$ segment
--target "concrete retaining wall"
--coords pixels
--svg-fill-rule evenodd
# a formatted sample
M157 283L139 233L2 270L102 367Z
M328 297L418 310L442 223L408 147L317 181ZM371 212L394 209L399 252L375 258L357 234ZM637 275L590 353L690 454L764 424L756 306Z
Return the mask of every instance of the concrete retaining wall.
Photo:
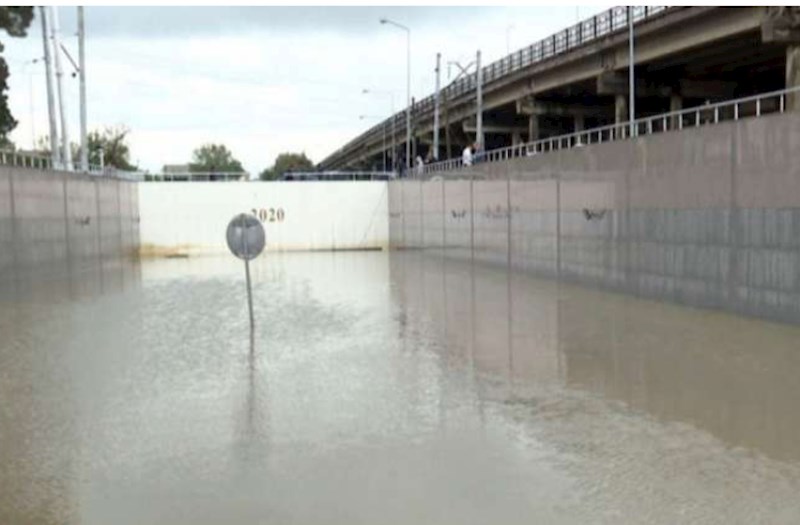
M0 278L23 274L27 271L47 269L59 270L69 265L71 269L133 254L138 243L138 211L135 200L130 197L135 194L135 183L113 179L102 179L81 174L17 168L0 167Z
M228 253L224 234L229 222L237 213L255 213L265 226L268 251L382 249L389 245L387 182L343 182L239 182L217 183L179 182L150 182L138 184L138 201L141 213L141 246L143 255L197 254Z
M676 132L481 165L448 174L445 180L391 182L390 215L391 245L395 247L444 249L448 256L510 266L541 275L613 289L644 296L798 322L800 318L800 165L796 153L800 138L800 114L783 114Z

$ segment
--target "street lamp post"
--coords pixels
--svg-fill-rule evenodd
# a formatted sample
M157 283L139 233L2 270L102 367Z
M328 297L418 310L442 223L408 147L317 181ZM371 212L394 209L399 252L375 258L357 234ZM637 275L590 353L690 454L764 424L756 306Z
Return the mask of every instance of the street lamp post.
M410 39L410 29L404 25L385 18L380 18L380 24L389 24L405 31L407 39L407 85L406 128L406 152L405 159L407 173L410 168L411 142L411 101L410 88L411 82L410 78L411 66Z
M634 52L634 25L633 20L634 10L633 6L628 6L627 11L629 31L629 134L632 139L636 134L634 119L635 119L635 87Z

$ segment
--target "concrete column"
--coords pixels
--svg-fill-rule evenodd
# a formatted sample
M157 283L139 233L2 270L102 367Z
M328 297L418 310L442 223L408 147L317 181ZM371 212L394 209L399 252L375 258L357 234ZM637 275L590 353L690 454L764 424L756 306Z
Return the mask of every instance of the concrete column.
M628 109L627 98L625 94L617 94L615 97L615 124L621 124L627 122L628 118ZM617 131L617 138L625 137L626 135L624 128L619 128Z
M512 146L514 146L518 145L522 143L521 135L520 132L516 131L512 133L511 138Z
M528 125L528 143L539 139L540 135L539 124L537 115L530 115Z
M577 132L583 131L585 128L585 122L584 115L582 114L575 114L574 117L574 131Z
M788 44L786 51L786 88L800 88L800 44ZM800 109L800 92L787 94L785 110L792 111Z
M670 112L674 112L679 111L683 108L683 98L680 94L674 93L670 95ZM670 125L672 129L677 129L679 126L679 117L676 116L671 119L671 123Z

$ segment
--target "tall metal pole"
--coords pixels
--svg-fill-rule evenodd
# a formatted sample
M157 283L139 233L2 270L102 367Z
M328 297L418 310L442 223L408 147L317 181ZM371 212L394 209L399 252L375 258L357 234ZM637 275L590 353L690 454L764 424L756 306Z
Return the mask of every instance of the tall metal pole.
M407 172L410 171L411 165L411 97L410 93L411 75L411 62L410 39L410 29L406 28L407 34L407 99L406 122L407 129L406 136L406 166Z
M383 142L382 146L383 156L383 172L386 173L387 169L387 161L386 140L386 130L387 126L385 124L383 127Z
M482 82L481 53L478 49L476 56L476 76L477 92L476 97L477 101L476 116L476 141L480 148L484 148L483 139L484 139L483 132L483 114Z
M406 120L406 170L409 171L411 164L411 97L410 93L411 77L411 68L410 29L404 25L385 18L380 18L380 24L389 24L399 28L406 32L407 40L407 97Z
M61 65L60 50L59 25L57 7L50 6L52 19L51 24L54 62L56 74L59 111L61 125L62 159L63 168L67 170L71 170L71 158L70 145L66 113L66 98L63 86L63 70Z
M392 128L391 132L392 138L391 142L392 146L392 171L395 172L396 168L396 138L395 140L396 130L395 108L394 101L394 96L393 92L390 92L390 96Z
M79 62L80 90L80 131L81 135L80 154L80 169L84 172L89 172L88 159L87 113L86 100L86 82L85 71L86 67L85 56L85 39L84 10L83 6L77 6L78 26Z
M629 133L631 137L635 137L636 133L634 121L635 119L635 95L634 58L634 35L633 12L633 6L629 6L627 9L629 30L629 124Z
M39 7L41 17L45 66L49 124L49 131L51 164L54 169L60 166L60 156L58 144L58 130L55 112L55 103L53 85L53 77L51 51L48 23L48 9L44 7Z
M436 75L435 94L434 128L433 143L433 159L438 161L439 155L439 138L440 128L439 124L440 110L440 65L441 53L437 53L436 58L436 67L435 71Z

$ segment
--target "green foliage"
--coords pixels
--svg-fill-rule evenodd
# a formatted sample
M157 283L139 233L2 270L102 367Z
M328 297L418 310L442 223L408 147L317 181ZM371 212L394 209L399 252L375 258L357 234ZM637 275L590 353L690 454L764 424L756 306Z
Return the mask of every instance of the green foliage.
M107 167L114 167L121 170L135 170L138 168L130 163L130 151L127 142L127 138L131 130L124 126L117 126L115 127L107 127L100 131L96 130L88 133L87 137L88 145L88 156L89 164L93 165L97 165L101 164L100 160L101 150L103 157L103 164ZM72 155L75 156L78 148L77 147Z
M232 152L228 150L226 146L221 144L206 144L194 150L192 162L188 165L191 172L214 172L218 173L229 172L245 172L240 162L232 156Z
M96 130L87 133L88 151L88 160L90 165L98 166L101 164L100 157L102 150L104 166L116 168L121 170L134 171L138 169L129 162L130 153L127 138L130 131L125 125L115 127L106 127L102 131ZM51 152L49 134L36 138L34 152L49 156ZM80 145L76 143L71 143L70 148L73 162L76 166L80 161Z
M22 37L26 36L28 28L33 18L33 7L0 7L0 29L5 30L7 34L13 37ZM7 82L9 75L8 66L4 58L0 57L0 142L6 142L8 134L16 127L17 123L10 111L8 104L8 97L6 92L8 88ZM0 52L4 51L4 46L0 42Z
M292 153L286 152L278 155L272 167L266 169L258 176L262 180L277 180L283 173L294 171L313 171L315 167L312 161L304 153Z

